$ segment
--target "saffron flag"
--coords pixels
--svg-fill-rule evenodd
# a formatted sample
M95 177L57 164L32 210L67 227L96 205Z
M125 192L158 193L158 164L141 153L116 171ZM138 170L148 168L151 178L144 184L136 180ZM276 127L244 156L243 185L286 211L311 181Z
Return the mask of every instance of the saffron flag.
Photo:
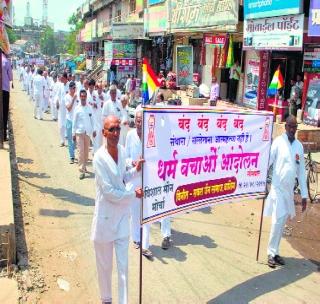
M280 66L279 65L277 69L275 72L271 82L268 89L268 96L273 96L277 94L278 90L282 88L284 86L284 82L283 77L280 70Z
M234 64L234 55L233 42L232 35L230 35L229 38L229 45L227 58L226 65L227 68L231 68Z
M147 59L145 57L143 60L143 65L142 69L143 69L142 90L142 95L144 103L144 104L148 104L154 95L156 91L160 86L159 82L154 72Z

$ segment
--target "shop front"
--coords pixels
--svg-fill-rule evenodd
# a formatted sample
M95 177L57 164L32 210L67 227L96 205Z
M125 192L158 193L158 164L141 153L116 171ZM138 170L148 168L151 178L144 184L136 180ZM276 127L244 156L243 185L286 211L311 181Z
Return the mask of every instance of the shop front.
M243 48L246 52L244 87L244 95L243 102L245 106L261 110L272 110L276 114L281 114L283 119L288 111L288 101L291 89L290 82L291 79L296 79L297 75L301 73L302 69L303 55L302 51L303 43L304 17L303 13L294 15L277 16L255 19L244 19ZM262 96L258 94L260 86L264 87L266 82L268 87L273 76L278 69L279 69L284 81L282 88L274 95L266 96ZM300 2L296 2L297 7L292 6L288 11L301 11ZM266 94L268 91L263 89L259 94ZM278 10L275 7L272 13L277 14ZM253 12L249 16L256 16ZM268 10L264 14L269 15ZM262 58L265 58L265 62L262 62ZM266 76L261 78L262 73ZM282 13L287 11L281 10ZM261 70L262 66L266 66ZM265 100L264 105L262 100Z

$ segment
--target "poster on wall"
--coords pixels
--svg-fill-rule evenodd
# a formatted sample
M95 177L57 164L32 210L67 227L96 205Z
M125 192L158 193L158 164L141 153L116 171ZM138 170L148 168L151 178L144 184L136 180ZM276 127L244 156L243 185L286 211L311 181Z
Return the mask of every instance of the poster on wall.
M193 47L188 45L178 45L176 49L176 62L177 82L177 86L186 85L191 85L193 82Z
M283 0L264 0L266 1L258 0L245 0L243 6L244 4L244 19L252 19L269 17L286 15L303 13L303 0L291 0L287 1Z
M145 161L143 168L143 188L144 194L142 208L142 223L152 222L187 210L201 208L211 204L229 203L245 199L257 199L265 196L268 163L272 133L273 113L253 111L249 112L232 111L224 112L216 112L209 108L193 109L176 109L172 108L160 109L145 108L143 122L144 122L143 157Z
M248 20L244 20L243 48L246 50L250 49L263 50L282 50L301 51L303 43L304 15L294 15L260 19Z
M259 71L260 61L259 59L251 58L246 58L246 71L244 87L244 91L243 102L246 106L250 108L257 109L258 92L259 80Z

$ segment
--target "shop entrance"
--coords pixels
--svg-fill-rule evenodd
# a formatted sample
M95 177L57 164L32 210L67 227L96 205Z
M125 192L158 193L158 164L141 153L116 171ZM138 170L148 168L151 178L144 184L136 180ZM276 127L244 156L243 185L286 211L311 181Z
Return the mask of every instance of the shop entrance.
M270 67L269 85L275 72L280 65L280 70L284 79L284 88L281 93L286 100L290 98L290 79L296 79L297 74L302 74L302 70L303 58L302 52L272 52Z

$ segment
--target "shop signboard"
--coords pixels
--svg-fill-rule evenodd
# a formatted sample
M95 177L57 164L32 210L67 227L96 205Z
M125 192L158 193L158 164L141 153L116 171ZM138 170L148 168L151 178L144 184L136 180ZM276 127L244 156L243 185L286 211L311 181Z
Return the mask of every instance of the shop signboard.
M148 4L151 5L149 6L159 4L165 2L165 0L148 0Z
M143 175L142 224L151 222L193 209L202 208L210 204L217 204L228 203L246 199L256 199L265 197L268 162L272 137L273 113L253 111L245 113L235 110L221 112L202 107L197 109L183 109L165 108L159 109L145 108L143 115L144 128L143 141L143 154L145 161L143 168Z
M270 52L266 51L260 51L260 57L259 76L258 97L258 105L257 109L260 110L265 110L267 105L267 93L269 78L268 80L269 72L269 67L271 55Z
M167 31L167 10L166 5L162 4L164 5L151 6L148 10L144 15L144 20L145 32L148 33L162 33Z
M306 46L304 52L303 71L306 72L310 72L314 73L316 72L320 72L320 45L316 46Z
M122 42L113 42L112 46L113 50L113 59L132 59L137 57L136 43L131 41L124 41Z
M171 29L185 29L202 28L216 26L236 25L238 22L238 14L239 4L238 0L222 0L224 1L216 0L171 0Z
M293 15L249 20L244 20L244 38L243 48L246 50L250 49L263 50L282 50L301 51L303 44L303 37L304 15Z
M193 47L188 45L178 45L176 49L176 64L177 82L177 86L186 85L191 85L193 82Z
M227 37L225 36L227 35L218 35L208 34L204 34L204 43L206 44L215 45L224 46L226 42Z
M308 36L313 37L320 37L320 1L318 0L311 0L310 3L310 8L308 26Z
M112 38L115 39L142 39L144 36L144 30L143 23L113 23L112 28Z
M303 13L303 1L299 0L287 0L289 1L281 0L244 0L244 19L253 19L269 17L280 16L285 15L298 14ZM319 0L314 0L317 1Z

